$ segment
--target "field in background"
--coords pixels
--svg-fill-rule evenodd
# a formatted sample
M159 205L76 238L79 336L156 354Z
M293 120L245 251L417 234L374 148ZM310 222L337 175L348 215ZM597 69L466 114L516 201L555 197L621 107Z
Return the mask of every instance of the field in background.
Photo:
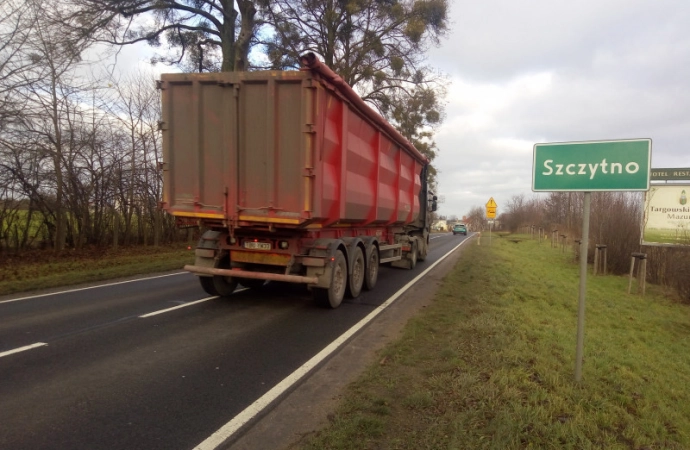
M34 290L67 286L78 284L180 269L186 264L191 264L194 260L194 251L185 244L167 246L149 247L138 246L132 247L122 247L117 250L66 251L57 256L49 251L25 251L21 256L3 255L0 259L0 295L10 294Z
M643 235L643 240L647 242L654 243L681 245L690 245L690 234L687 230L679 228L680 229L674 231L663 229L647 228Z
M432 306L408 324L403 339L382 351L378 362L350 387L328 428L314 433L298 445L305 449L518 449L527 448L690 449L690 355L687 350L690 339L690 316L688 309L657 286L647 285L646 297L627 293L628 278L618 276L588 277L583 378L580 384L574 382L579 272L573 253L555 249L522 236L492 238L491 248L485 240L466 249L455 269L447 276Z

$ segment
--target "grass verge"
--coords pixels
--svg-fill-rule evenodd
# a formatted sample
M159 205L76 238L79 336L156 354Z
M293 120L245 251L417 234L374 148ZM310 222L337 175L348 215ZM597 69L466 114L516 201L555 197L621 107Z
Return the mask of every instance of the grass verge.
M132 276L181 269L184 265L194 263L194 252L185 245L172 246L121 248L117 251L109 250L95 250L75 253L67 251L57 256L45 251L39 252L25 253L18 257L4 255L0 264L0 296L33 290L46 289Z
M627 295L627 277L588 277L583 382L574 383L579 271L572 255L523 237L518 245L506 239L494 239L491 247L471 245L452 272L447 276L431 307L407 325L402 339L382 351L379 364L369 368L359 380L352 384L328 427L313 434L300 445L305 449L519 449L526 448L689 449L690 445L690 355L687 351L690 333L689 308L667 298L660 288L648 285L647 296Z

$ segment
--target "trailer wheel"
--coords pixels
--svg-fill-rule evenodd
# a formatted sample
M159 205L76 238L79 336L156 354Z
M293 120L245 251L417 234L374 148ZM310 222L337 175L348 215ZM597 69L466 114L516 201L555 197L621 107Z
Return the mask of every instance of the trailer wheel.
M364 282L365 266L363 253L360 247L356 247L355 250L352 262L352 267L351 274L349 277L347 287L347 295L352 298L355 298L359 296L361 292L363 283Z
M426 241L422 238L421 237L419 241L421 245L419 249L418 254L418 261L425 261L428 254L428 248L429 246L428 241L428 237Z
M417 242L415 240L413 243L412 241L410 252L408 256L409 260L409 269L413 269L416 267L418 252Z
M237 279L232 277L218 276L213 276L213 284L215 289L221 297L227 297L231 295L237 287L238 283Z
M364 288L367 290L372 290L377 282L379 267L379 256L377 248L373 246L367 261L365 272L364 281Z
M219 295L217 290L215 289L213 277L203 276L199 276L198 278L203 289L206 293L212 296L217 296Z
M347 284L348 277L347 274L347 262L341 250L336 251L330 287L325 289L314 288L312 292L316 300L324 306L334 309L340 306L344 296Z

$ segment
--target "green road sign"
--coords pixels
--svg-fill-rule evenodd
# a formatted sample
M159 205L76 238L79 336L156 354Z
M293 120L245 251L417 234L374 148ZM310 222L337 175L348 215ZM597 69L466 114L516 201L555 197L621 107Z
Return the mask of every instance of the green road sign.
M595 141L556 143L542 143L534 145L533 160L533 191L645 191L649 189L651 155L651 139Z

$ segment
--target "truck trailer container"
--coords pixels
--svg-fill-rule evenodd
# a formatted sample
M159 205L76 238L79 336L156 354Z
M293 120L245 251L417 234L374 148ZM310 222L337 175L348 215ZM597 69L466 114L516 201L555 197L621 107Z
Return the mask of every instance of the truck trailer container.
M352 88L311 53L301 57L302 70L281 71L163 74L158 84L162 98L163 174L164 186L162 208L175 217L179 226L200 226L204 231L195 249L195 263L183 268L197 275L203 289L210 295L229 296L239 284L249 288L260 288L267 280L306 284L318 300L333 309L340 305L345 295L356 298L362 290L375 288L380 264L389 263L394 267L412 268L428 254L430 212L436 209L436 197L427 190L427 158L359 97Z

